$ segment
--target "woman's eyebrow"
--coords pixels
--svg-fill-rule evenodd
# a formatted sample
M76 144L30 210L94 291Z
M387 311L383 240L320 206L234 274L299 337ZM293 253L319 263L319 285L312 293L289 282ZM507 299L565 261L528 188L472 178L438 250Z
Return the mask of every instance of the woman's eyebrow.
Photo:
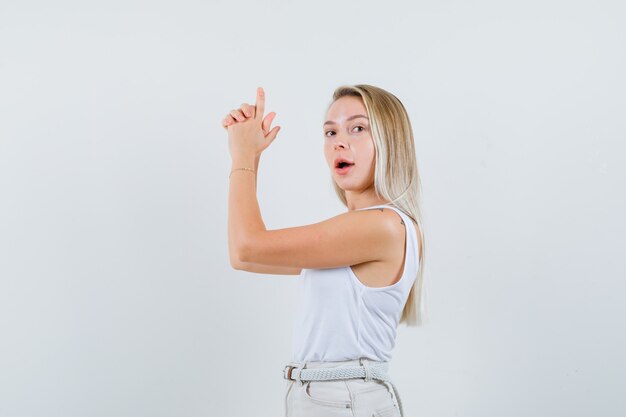
M349 121L356 118L360 117L365 118L369 120L369 119L367 116L358 114L360 115L355 115L351 116L345 120L348 121ZM323 126L325 126L331 124L337 124L334 122L329 120L325 122Z

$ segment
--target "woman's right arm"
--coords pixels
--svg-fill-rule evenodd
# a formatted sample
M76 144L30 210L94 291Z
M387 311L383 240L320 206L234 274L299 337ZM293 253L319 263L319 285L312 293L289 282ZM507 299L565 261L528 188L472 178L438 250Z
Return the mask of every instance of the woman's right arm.
M297 267L269 265L248 262L244 262L240 261L233 256L231 256L230 262L232 267L237 270L243 270L245 271L263 274L288 275L299 275L302 269L303 268ZM228 251L231 255L235 252L232 249ZM229 239L229 246L231 242L231 239Z
M248 262L243 262L233 257L234 251L231 245L232 241L229 236L229 253L231 257L230 261L231 265L234 269L263 274L286 275L300 275L302 268L300 267L281 266L260 264ZM255 176L255 188L257 183L256 179L260 157L258 155L255 160L254 174ZM237 122L234 118L227 116L231 123L235 123ZM244 115L242 111L242 116L247 117ZM226 130L227 126L223 125Z
M268 265L253 263L242 262L238 262L233 265L234 269L263 274L284 275L300 275L302 268L298 267L288 267Z
M232 258L231 261L231 265L234 269L239 270L262 274L285 275L300 275L302 268L297 267L269 265L247 262L242 262ZM259 162L260 157L257 157L255 161L255 176L257 175ZM229 250L230 254L234 254L234 250ZM229 245L231 241L229 238Z

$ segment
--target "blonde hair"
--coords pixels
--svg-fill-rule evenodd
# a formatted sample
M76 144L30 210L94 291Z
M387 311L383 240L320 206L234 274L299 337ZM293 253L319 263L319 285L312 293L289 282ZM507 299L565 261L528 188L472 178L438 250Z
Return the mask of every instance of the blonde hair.
M424 260L425 251L421 207L421 183L417 165L413 132L407 112L400 100L389 92L381 88L365 84L341 85L334 90L332 100L327 109L338 99L345 96L352 96L361 98L367 110L375 152L374 188L378 198L383 198L408 215L418 225L419 265L417 276L411 289L401 315L400 322L410 326L422 325L422 299ZM331 176L331 180L336 194L347 208L347 202L344 190L340 188Z

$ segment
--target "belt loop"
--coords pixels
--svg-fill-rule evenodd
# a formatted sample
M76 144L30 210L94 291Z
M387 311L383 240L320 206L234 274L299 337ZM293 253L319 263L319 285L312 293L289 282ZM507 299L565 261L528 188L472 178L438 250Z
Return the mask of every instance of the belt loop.
M306 362L302 362L301 367L299 367L295 368L292 372L292 376L294 375L293 373L295 372L295 380L300 383L301 386L305 384L304 383L301 379L301 373L302 369L306 368L307 363Z
M365 368L365 381L367 382L371 380L371 372L369 364L367 358L360 358L361 365Z
M305 383L301 380L301 372L303 368L306 368L306 362L290 361L287 366L283 369L284 378L296 382L300 382L301 386Z

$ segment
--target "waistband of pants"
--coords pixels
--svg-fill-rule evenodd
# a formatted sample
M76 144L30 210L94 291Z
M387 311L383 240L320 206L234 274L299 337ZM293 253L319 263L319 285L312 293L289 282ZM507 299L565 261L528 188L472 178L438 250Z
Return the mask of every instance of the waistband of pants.
M310 369L321 368L325 368L345 366L358 366L362 364L362 361L377 362L367 358L360 358L356 359L341 361L308 361L302 362L292 361L288 363L288 366L293 366L297 367Z
M317 361L297 362L291 361L283 368L283 378L289 380L298 382L303 385L303 381L335 380L342 379L363 378L367 381L375 379L390 383L397 402L401 417L404 416L402 404L399 394L395 386L387 374L389 362L384 362L372 360L368 358L360 358L356 359L343 361Z
M307 361L303 362L291 361L283 369L283 378L300 382L303 380L326 380L356 378L363 378L367 381L373 379L388 379L387 372L389 363L362 357L363 358L341 361Z

